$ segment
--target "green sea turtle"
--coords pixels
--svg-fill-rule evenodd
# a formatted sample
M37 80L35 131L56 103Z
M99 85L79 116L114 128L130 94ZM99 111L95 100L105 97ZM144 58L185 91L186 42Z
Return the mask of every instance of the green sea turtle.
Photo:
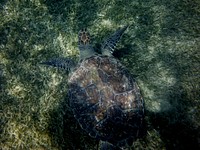
M100 149L121 149L130 146L134 139L138 138L143 127L144 111L144 103L137 84L134 79L128 71L118 60L114 58L112 54L117 43L128 26L124 26L123 28L119 29L102 43L101 50L101 54L97 54L90 43L90 36L86 29L79 31L78 38L78 45L80 52L80 59L78 63L75 63L71 58L56 58L43 63L43 64L50 65L68 70L71 70L68 81L69 87L68 93L69 99L69 103L74 115L81 127L83 129L92 137L100 140Z

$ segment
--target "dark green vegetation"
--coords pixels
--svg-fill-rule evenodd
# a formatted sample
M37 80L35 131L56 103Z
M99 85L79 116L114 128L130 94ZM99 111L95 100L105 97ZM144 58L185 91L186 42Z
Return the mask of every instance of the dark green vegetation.
M90 31L95 39L94 46L99 47L96 43L101 41L103 37L114 31L119 27L123 25L130 24L129 28L118 45L117 50L114 55L130 70L137 80L145 99L146 109L147 135L142 139L137 140L134 144L135 149L166 149L170 150L185 149L200 149L200 49L200 4L199 0L146 0L140 1L134 0L112 0L108 1L104 0L98 1L90 0L86 2L79 0L34 0L30 1L24 0L20 1L2 0L0 2L0 120L0 142L1 149L89 149L98 148L98 141L92 139L83 132L72 115L67 103L66 92L67 94L67 75L62 71L41 66L38 63L57 56L68 56L75 57L78 55L77 40L77 32L82 28L87 27Z

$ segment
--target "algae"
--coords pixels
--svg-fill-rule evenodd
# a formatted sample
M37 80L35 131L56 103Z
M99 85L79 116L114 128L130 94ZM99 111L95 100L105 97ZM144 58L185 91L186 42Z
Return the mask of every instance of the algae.
M87 27L95 40L93 43L97 51L99 46L97 43L101 42L104 38L121 26L129 24L129 28L126 32L118 45L114 54L131 72L138 82L145 101L146 113L147 134L142 138L137 140L134 144L135 149L193 149L200 149L200 78L200 27L200 2L197 0L175 0L167 1L145 0L141 1L137 0L112 0L108 1L104 0L99 1L95 0L84 1L78 0L47 0L2 0L0 3L0 143L1 149L35 149L98 149L98 141L89 137L79 126L74 118L68 105L67 92L67 74L61 70L40 66L39 63L48 59L60 56L64 57L68 56L76 58L78 56L77 39L77 34L80 29Z

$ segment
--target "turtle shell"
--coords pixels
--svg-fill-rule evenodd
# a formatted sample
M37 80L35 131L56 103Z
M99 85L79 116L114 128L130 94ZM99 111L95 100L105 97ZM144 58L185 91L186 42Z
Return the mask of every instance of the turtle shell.
M81 127L93 137L101 140L110 142L115 144L122 143L128 139L133 138L137 138L142 127L143 120L144 114L144 107L143 100L140 93L139 89L135 81L127 70L119 61L112 57L96 55L85 59L84 59L72 73L69 78L69 102L72 109L75 117L78 121Z

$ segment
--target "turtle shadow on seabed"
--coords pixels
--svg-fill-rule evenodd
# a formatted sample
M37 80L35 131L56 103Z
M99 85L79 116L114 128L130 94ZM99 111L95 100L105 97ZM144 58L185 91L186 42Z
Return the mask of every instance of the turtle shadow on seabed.
M148 117L147 121L149 125L144 128L144 132L141 135L142 140L149 142L146 139L146 131L153 127L160 134L161 138L165 145L167 150L184 149L189 149L187 148L199 149L199 143L198 139L199 135L198 129L193 126L190 121L185 115L184 110L173 110L165 112L159 113L154 113L147 111L146 116ZM49 132L51 132L52 138L52 142L58 144L63 149L82 149L93 148L98 149L99 144L99 140L91 138L85 131L83 131L74 117L68 105L67 99L66 97L66 101L59 105L61 106L56 110L51 112L51 120L49 126ZM177 116L176 120L174 122L175 116ZM176 108L179 109L181 108Z
M193 118L192 113L191 116L187 114L189 112L185 111L193 107L195 107L187 100L186 96L187 97L184 93L181 87L174 87L171 93L167 93L171 96L169 98L177 102L172 102L171 105L171 109L163 111L164 112L152 112L148 111L146 112L146 116L148 116L148 122L149 126L158 132L162 141L165 146L165 149L170 150L184 150L191 149L195 150L200 149L200 138L199 129L192 120Z
M185 95L184 91L180 86L175 84L171 89L165 92L166 96L172 101L168 101L171 103L171 108L167 110L164 105L161 108L162 111L158 112L154 112L147 110L145 115L147 121L145 125L143 134L141 134L142 140L147 143L147 147L150 142L155 142L159 139L154 139L148 140L148 134L146 137L146 130L149 131L152 129L156 130L159 134L160 138L162 141L165 149L170 150L180 149L182 150L191 148L195 149L199 149L200 145L199 140L199 129L191 122L192 116L188 116L187 111L185 111L194 106L187 99L187 95ZM54 142L58 143L64 149L88 149L93 148L98 149L99 141L98 139L94 139L88 136L87 133L83 131L74 117L71 109L69 105L68 95L59 106L57 109L51 112L51 120L49 126L49 130L52 134L52 138Z
M191 122L192 116L188 116L186 111L193 106L187 99L183 89L175 84L170 91L170 93L167 93L169 99L174 99L171 103L171 109L166 110L161 112L154 112L147 110L145 114L146 118L146 124L145 122L146 127L144 127L145 131L141 136L143 141L148 144L152 142L154 145L157 140L153 138L149 140L145 130L149 131L152 129L156 130L159 134L162 141L166 150L174 150L178 149L182 150L191 148L195 150L195 149L199 149L200 145L199 140L199 129ZM89 149L91 148L98 149L99 141L88 136L86 132L83 131L74 117L69 104L68 95L59 106L57 109L51 112L51 120L49 126L49 130L52 134L52 141L59 144L63 149Z

